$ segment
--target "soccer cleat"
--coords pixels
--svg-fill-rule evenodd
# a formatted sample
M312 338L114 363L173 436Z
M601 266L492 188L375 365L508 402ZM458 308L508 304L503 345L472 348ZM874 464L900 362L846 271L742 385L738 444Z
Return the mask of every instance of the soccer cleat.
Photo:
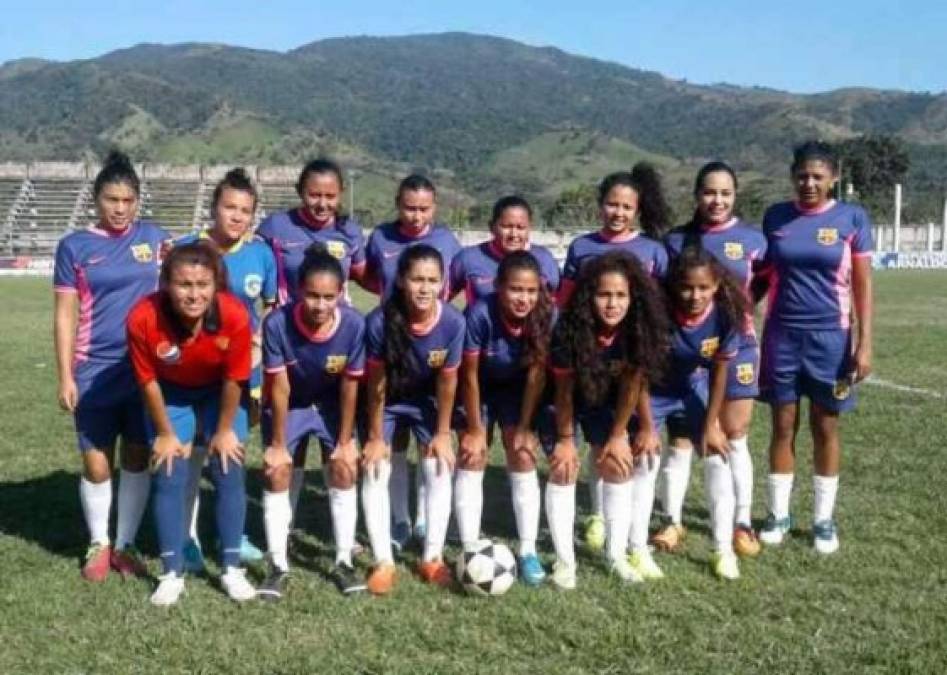
M576 564L569 565L558 559L557 559L553 565L551 580L557 588L564 590L572 590L576 588Z
M418 573L422 580L429 584L438 586L442 588L449 588L453 583L453 577L449 568L443 560L421 561L418 565Z
M331 580L342 594L347 595L353 594L367 590L367 584L350 564L343 562L337 562L330 571L329 576Z
M677 552L682 548L686 535L686 529L681 525L669 522L651 537L651 542L656 549L666 553L673 553Z
M195 539L188 539L183 548L184 571L188 573L197 575L205 573L205 562L199 541Z
M289 579L289 572L276 566L271 563L269 572L257 589L257 595L261 600L269 602L279 602L284 596Z
M159 582L156 589L150 597L150 601L152 605L162 607L171 606L177 603L178 599L184 591L184 578L178 576L174 571L158 577Z
M744 523L740 523L735 526L732 545L737 556L748 558L756 557L760 553L761 547L756 534L750 525Z
M395 586L397 575L396 567L393 563L387 562L378 564L372 571L367 580L367 590L372 594L377 596L389 594Z
M792 526L792 517L788 516L784 518L778 519L771 513L769 513L759 533L759 538L762 543L771 546L777 546L782 544L784 538L789 532Z
M832 519L816 522L812 527L814 548L817 553L826 555L835 553L839 548L839 542L836 523Z
M130 545L121 550L113 550L110 563L112 568L121 575L123 579L134 576L137 577L144 577L148 575L148 571L146 563L141 555L134 546Z
M606 541L606 529L604 517L599 514L592 514L586 518L584 526L584 543L589 550L595 552L599 552L604 549Z
M538 586L542 584L546 576L546 574L536 554L532 553L518 558L519 575L522 582L529 586Z
M623 581L629 583L643 583L646 579L631 565L627 559L610 560L609 571Z
M405 550L410 540L412 535L410 523L406 522L398 522L393 525L391 532L391 542L395 550L399 553Z
M255 599L257 595L257 591L247 579L245 570L237 567L230 567L220 577L220 582L223 589L231 599L237 602L243 602Z
M712 551L710 559L710 565L713 573L718 579L733 580L739 579L740 575L737 555L731 552Z
M92 543L88 548L84 558L81 574L87 581L96 582L102 582L107 578L111 565L111 548L108 544Z
M629 566L645 581L652 581L664 578L664 573L656 563L650 551L647 548L634 550L628 554L627 561Z
M248 536L244 534L241 540L240 553L240 562L244 564L252 564L260 562L264 559L264 553L249 540Z

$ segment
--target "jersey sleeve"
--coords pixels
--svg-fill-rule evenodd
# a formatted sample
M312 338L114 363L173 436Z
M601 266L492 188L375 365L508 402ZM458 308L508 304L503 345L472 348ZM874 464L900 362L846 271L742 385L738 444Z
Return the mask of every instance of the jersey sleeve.
M265 303L273 303L277 300L278 290L278 282L276 260L271 248L264 243L260 247L262 261L264 270L262 289L262 298Z
M234 309L234 324L229 336L230 341L228 346L224 369L224 378L235 381L241 382L249 379L251 370L251 327L249 313L241 306Z
M576 250L576 243L579 239L575 239L568 247L562 273L562 278L574 282L578 275L578 256Z
M541 258L541 272L551 293L555 294L558 290L560 285L560 270L557 261L550 251L543 249L544 253Z
M456 370L460 365L462 358L464 348L465 332L465 323L462 316L458 313L453 323L452 332L449 336L447 347L447 353L444 364L442 369L446 371Z
M550 346L549 359L551 369L554 375L559 376L571 375L574 371L574 366L572 359L571 351L563 338L561 330L558 327L554 330Z
M489 339L489 326L485 315L483 303L477 303L467 315L464 346L464 353L479 353L485 349Z
M128 346L128 352L136 380L142 386L157 379L157 374L152 354L153 350L149 348L147 315L142 304L130 313L126 327L126 331Z
M63 238L59 243L56 249L55 256L53 282L54 290L64 292L72 292L77 291L77 283L74 253L73 249L68 238Z
M464 289L465 283L464 263L463 260L464 256L462 253L453 257L450 263L448 279L448 297L452 298Z
M375 310L366 318L365 335L364 342L366 363L371 364L384 364L384 343L383 316L380 310Z
M362 267L366 262L366 248L364 235L361 230L361 226L356 221L350 221L351 237L351 266L356 267Z
M853 257L865 257L870 256L874 248L871 223L867 214L864 210L859 208L855 211L854 220L855 232L851 247Z
M652 277L659 280L663 280L667 275L669 264L669 260L667 250L660 242L656 242L653 258L653 266L651 272Z
M742 342L742 334L727 322L727 324L721 336L720 346L715 356L715 360L722 361L730 360L735 357Z
M286 364L285 346L279 324L282 314L279 310L270 313L264 320L262 332L263 336L262 357L264 370L269 373L275 373L285 370Z
M365 322L358 316L358 326L349 347L346 369L346 375L353 378L360 378L364 372L366 347L365 346Z

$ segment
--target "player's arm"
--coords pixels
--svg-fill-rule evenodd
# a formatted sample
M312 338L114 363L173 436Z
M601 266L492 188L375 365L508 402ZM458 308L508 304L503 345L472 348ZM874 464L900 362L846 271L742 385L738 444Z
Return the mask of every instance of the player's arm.
M161 390L158 381L154 379L140 386L144 407L154 426L157 434L151 448L152 452L151 463L152 471L157 472L165 463L165 469L170 477L175 457L187 455L186 451L177 437L169 418Z
M367 470L374 466L378 461L387 457L388 453L388 448L384 440L384 412L386 392L386 379L385 365L383 361L369 359L367 363L366 396L366 414L368 423L367 440L363 448L362 464L363 469Z
M578 455L575 443L574 416L574 394L575 378L573 370L554 369L555 392L554 396L557 439L550 460L550 473L558 476L566 484L574 483L578 473Z
M536 414L546 383L546 368L544 364L532 364L527 372L517 432L527 432L532 426L532 422Z
M644 455L652 455L660 453L661 441L656 429L654 422L650 400L649 385L648 379L642 376L640 380L640 388L636 407L639 423L639 427L632 444L632 449L635 456Z
M873 288L871 272L871 256L853 256L852 265L852 283L857 324L858 337L854 358L854 366L853 379L857 382L871 374L872 364L873 332Z
M74 412L78 402L78 392L75 382L73 370L78 304L78 298L76 292L66 291L55 291L54 296L54 343L57 367L59 387L58 396L60 406L70 412Z
M637 407L640 396L642 375L639 369L628 369L621 378L614 416L613 424L608 437L599 454L597 462L604 463L610 459L615 462L622 477L630 475L632 467L632 454L628 436L628 426Z
M709 454L719 454L725 457L729 451L729 445L720 423L720 415L724 404L730 358L715 358L711 369L709 395L700 448L701 456L705 457Z
M486 450L486 433L481 414L481 398L479 376L479 369L480 353L478 349L464 352L461 370L463 382L462 395L467 424L466 430L461 439L460 452L465 461L477 463L484 458Z
M445 470L452 471L454 466L454 456L452 444L450 423L455 401L458 381L457 367L449 368L440 368L436 378L435 389L437 412L435 434L431 441L430 450L431 454L438 459L438 471Z

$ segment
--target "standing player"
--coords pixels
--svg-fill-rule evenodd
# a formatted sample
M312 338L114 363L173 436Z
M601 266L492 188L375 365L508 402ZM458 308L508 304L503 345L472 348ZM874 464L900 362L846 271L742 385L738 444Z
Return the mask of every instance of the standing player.
M289 492L292 462L291 456L308 437L313 436L319 441L329 489L329 496L336 547L336 564L329 575L342 593L349 594L366 589L363 580L356 576L351 557L357 518L357 453L353 435L359 379L364 367L364 318L343 301L345 276L340 262L320 244L314 244L306 251L297 282L297 300L271 313L264 322L264 361L269 384L267 401L262 421L265 489L263 495L264 520L271 565L270 574L257 591L264 600L279 600L283 594L289 571L287 544L292 514Z
M463 291L468 306L494 292L498 266L505 257L512 252L525 250L530 252L539 264L543 282L549 292L555 294L559 286L560 274L558 264L547 248L530 243L532 208L526 200L517 196L505 196L494 204L490 226L493 238L486 242L463 248L450 264L450 291L451 297Z
M573 537L576 480L580 461L574 439L576 420L591 446L596 470L604 479L603 504L610 570L626 581L642 581L640 569L646 562L654 566L647 549L633 551L632 560L625 556L630 530L634 530L633 515L641 511L640 504L646 503L650 515L656 471L649 456L634 457L627 432L643 385L660 374L667 346L666 313L658 291L633 256L617 250L590 261L580 272L574 293L557 324L553 338L551 360L555 384L556 423L558 440L550 457L550 472L546 490L546 513L557 557L551 580L560 588L573 589L577 581Z
M185 491L191 466L188 458L198 429L208 436L209 472L216 489L215 517L220 541L221 586L234 601L246 601L256 596L239 565L240 543L245 521L244 448L248 432L248 418L242 391L250 375L251 329L248 314L241 301L226 291L226 268L214 248L202 242L173 247L162 264L159 291L139 301L128 317L127 331L130 355L148 415L146 422L151 443L154 478L153 506L163 573L150 601L157 606L174 605L183 591L183 548L186 540Z
M363 503L367 527L378 566L368 580L370 592L386 593L395 581L390 533L389 458L396 427L408 428L413 433L421 451L426 496L419 508L426 510L427 526L419 574L426 582L448 587L452 580L450 570L443 560L442 552L450 515L454 454L452 446L451 423L465 331L464 315L440 298L445 281L443 258L437 250L425 243L406 248L399 258L394 290L382 306L372 311L366 319L367 386L367 439L363 448Z
M535 552L541 500L535 457L541 440L536 436L541 424L545 429L544 440L549 441L551 417L549 409L541 409L550 336L554 319L554 308L543 277L541 267L532 252L520 251L509 252L500 262L495 281L496 292L477 302L466 311L467 323L463 364L463 398L467 426L461 438L455 489L455 507L462 543L467 546L479 538L483 501L483 479L488 457L488 431L495 421L501 428L519 540L518 567L521 579L528 585L539 585L546 575Z
M759 266L766 252L766 239L759 229L742 221L733 215L738 184L735 172L724 162L711 162L700 168L695 181L694 196L698 206L689 224L671 231L665 239L671 263L688 247L703 247L738 280L748 298L755 268ZM739 351L730 361L725 399L720 419L730 447L727 458L733 474L736 503L733 547L739 555L754 556L759 553L759 543L751 525L751 511L753 488L753 468L748 446L748 433L752 417L753 401L759 393L758 384L759 349L751 310L746 317ZM673 434L662 460L663 495L661 501L670 520L654 537L654 545L666 551L677 550L686 534L682 524L682 506L689 481L692 449L687 439L674 438Z
M253 183L241 167L227 173L214 189L210 207L214 220L212 227L196 235L190 235L178 240L178 244L206 241L215 246L222 257L227 270L228 290L243 303L249 314L253 336L252 369L249 385L251 422L258 418L262 386L261 349L261 315L259 307L262 303L264 315L275 305L277 294L277 279L275 259L269 246L263 241L252 236L251 228L256 210L257 194ZM197 532L198 490L202 468L206 458L206 448L201 444L196 444L191 454L192 465L187 493L188 498L187 519L190 524L189 538L184 551L187 571L197 573L204 570L204 562ZM241 560L247 563L262 560L262 554L244 534L241 545Z
M363 285L380 296L384 302L394 290L400 254L407 248L419 244L425 244L435 249L441 257L445 271L449 269L453 259L462 249L455 235L446 227L436 222L437 200L435 185L422 175L410 175L402 180L398 188L395 202L398 213L398 220L377 226L371 234L366 249L367 268ZM408 434L400 428L394 438L393 447L391 485L391 501L393 520L392 538L399 549L404 548L411 536L411 521L409 513L409 472L407 458ZM424 539L426 527L422 504L425 500L424 483L419 472L417 478L418 513L415 523L415 533L418 539ZM447 300L449 288L447 282L443 286L441 297Z
M124 576L145 573L145 567L133 545L150 490L143 408L128 358L125 336L125 317L134 304L157 287L160 249L170 236L151 222L137 220L141 182L126 155L112 151L94 180L93 196L99 220L96 224L68 235L59 242L55 256L54 286L55 290L54 333L58 373L58 395L60 406L73 414L83 466L79 495L91 539L81 573L89 581L103 581L112 566ZM109 520L112 498L112 475L115 444L121 436L121 476L118 492L118 519L114 551L110 545Z
M772 205L764 215L763 230L769 245L766 262L769 286L768 305L762 348L761 395L771 404L773 417L768 484L769 516L759 536L764 544L779 545L792 526L789 509L793 480L796 435L799 423L799 401L802 396L810 398L810 423L814 449L814 547L818 553L831 554L839 548L834 512L840 460L839 414L855 407L855 384L870 374L872 359L871 225L865 211L858 206L837 202L831 197L838 178L838 160L832 147L822 142L807 142L796 148L791 170L797 201ZM853 347L851 319L853 307L857 318L857 338Z

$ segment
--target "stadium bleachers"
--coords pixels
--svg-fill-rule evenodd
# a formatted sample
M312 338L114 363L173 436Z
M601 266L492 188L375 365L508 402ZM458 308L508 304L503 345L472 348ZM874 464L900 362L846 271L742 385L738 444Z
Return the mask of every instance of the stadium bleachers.
M88 201L88 181L83 178L38 178L27 180L21 189L11 214L9 236L7 247L14 255L45 254L53 250L59 239L76 225L77 215L82 213L83 204Z
M295 185L291 184L263 183L259 185L260 193L260 198L257 213L258 221L273 213L286 210L293 207L298 206L300 200L296 192Z
M140 210L142 217L155 221L176 235L189 232L198 227L209 219L209 215L206 202L208 189L202 180L174 180L156 179L145 181L142 186Z

